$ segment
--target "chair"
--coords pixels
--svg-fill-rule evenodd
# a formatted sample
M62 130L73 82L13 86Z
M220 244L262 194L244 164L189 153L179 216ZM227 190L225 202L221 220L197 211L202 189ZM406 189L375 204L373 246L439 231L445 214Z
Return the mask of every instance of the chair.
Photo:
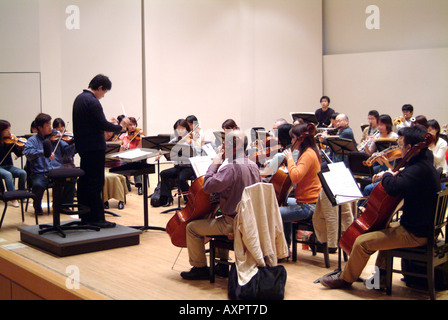
M49 171L48 176L54 182L53 191L53 224L39 225L39 235L50 232L56 232L65 238L66 236L65 230L92 230L99 231L100 227L85 225L80 221L74 221L61 225L60 220L60 214L76 215L75 214L81 215L89 212L90 208L85 207L80 204L62 204L62 193L64 186L64 182L67 180L75 180L84 174L84 170L77 168L60 168ZM73 208L77 207L79 211L74 211L69 208Z
M364 152L359 152L353 151L348 153L348 166L351 172L354 176L356 181L361 185L361 189L364 189L365 186L372 183L372 178L374 174L373 167L370 167L363 164L363 162L369 158L368 154Z
M448 188L443 191L439 192L434 220L434 227L428 239L427 245L413 248L401 248L386 251L386 291L389 296L392 292L392 277L393 273L400 273L418 277L427 278L429 293L431 300L436 300L434 277L434 268L448 261L448 245L444 239L437 239L444 229L444 234L447 235L447 224L446 215L448 200ZM413 261L425 262L427 271L426 274L409 273L405 271L393 269L393 257L398 257L403 259L407 259Z
M311 219L305 220L294 222L292 224L292 261L297 261L297 247L298 243L310 245L314 257L316 255L318 246L322 246L321 247L324 257L325 264L326 268L330 268L329 252L327 243L319 243L316 238L314 229L313 224ZM307 239L297 239L297 231L299 230L312 232L311 236Z
M34 194L25 190L22 190L6 191L3 181L0 181L0 198L4 203L4 208L0 222L0 229L1 227L6 213L8 202L14 200L20 200L22 218L22 222L24 222L24 215L23 200L26 199L32 198L32 199L36 198ZM36 224L38 224L38 218L36 214L35 216Z
M229 266L233 263L219 259L216 259L216 249L234 250L234 243L233 239L229 239L228 236L210 236L211 238L209 245L210 269L209 267L210 273L210 283L215 283L215 269L216 263L225 265Z

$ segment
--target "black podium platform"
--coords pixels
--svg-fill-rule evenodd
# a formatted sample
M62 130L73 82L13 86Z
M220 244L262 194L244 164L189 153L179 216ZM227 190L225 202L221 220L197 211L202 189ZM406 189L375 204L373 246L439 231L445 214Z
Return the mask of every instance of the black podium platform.
M99 231L81 230L69 230L65 231L68 237L64 238L58 234L53 232L39 235L39 225L26 226L18 228L23 242L61 257L112 249L134 245L139 245L139 238L141 231L129 227L123 226L117 224L115 228L106 228ZM65 224L62 221L61 225Z

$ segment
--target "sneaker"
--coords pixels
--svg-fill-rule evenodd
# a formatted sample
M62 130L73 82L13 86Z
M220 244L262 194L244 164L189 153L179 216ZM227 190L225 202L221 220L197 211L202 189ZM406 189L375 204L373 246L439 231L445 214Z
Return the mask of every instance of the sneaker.
M19 208L19 202L17 200L13 200L10 202L12 206L17 208L18 206Z
M180 274L183 279L188 280L209 280L210 278L210 272L208 267L192 267L189 271L185 271Z
M330 289L345 289L351 287L352 283L346 281L340 277L340 274L334 274L336 275L324 276L324 277L320 279L320 283L324 286Z

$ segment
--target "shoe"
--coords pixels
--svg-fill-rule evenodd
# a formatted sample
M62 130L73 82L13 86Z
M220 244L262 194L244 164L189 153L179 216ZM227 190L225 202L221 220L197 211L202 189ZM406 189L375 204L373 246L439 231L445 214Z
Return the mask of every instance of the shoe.
M109 209L109 204L107 200L105 203L104 201L104 209Z
M138 195L142 195L143 193L141 185L139 188L138 186Z
M320 283L324 286L330 289L346 289L350 287L351 287L352 283L346 281L340 277L340 273L335 275L325 276L324 277L320 279Z
M43 212L42 208L34 208L35 212L36 215L41 216L43 215Z
M19 208L19 202L17 200L13 200L10 202L12 206L17 208L18 206Z
M180 274L183 279L188 280L209 280L210 278L210 272L208 267L192 267L189 271L185 271Z
M103 229L106 228L114 228L116 227L116 223L111 222L104 220L100 221L99 221L84 223L93 226L95 226Z
M119 201L118 205L118 209L120 210L124 209L124 202L123 201Z
M229 275L229 266L225 264L217 263L215 266L214 273L215 271L215 275L225 278L227 278Z
M166 203L162 205L164 207L168 207L172 205L174 201L174 200L173 198L169 198Z
M330 254L334 254L337 253L338 248L334 247L328 247L328 251Z

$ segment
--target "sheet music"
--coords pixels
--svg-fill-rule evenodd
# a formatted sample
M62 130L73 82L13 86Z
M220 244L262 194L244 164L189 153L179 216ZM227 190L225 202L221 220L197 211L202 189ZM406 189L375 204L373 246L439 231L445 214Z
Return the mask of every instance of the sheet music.
M192 167L196 175L196 177L199 177L205 175L209 167L212 162L212 159L207 156L195 156L197 157L193 157L189 158Z
M216 157L217 154L210 143L208 143L203 146L202 145L202 149L206 154L206 155L212 159Z
M340 204L357 200L357 199L364 198L359 188L350 171L345 166L344 162L335 162L337 163L328 164L329 170L328 172L324 172L323 175L330 189L335 197L337 204Z
M125 152L120 153L119 157L122 159L132 160L133 159L144 156L150 155L152 152L141 150L143 149L138 148L137 149L133 149Z

